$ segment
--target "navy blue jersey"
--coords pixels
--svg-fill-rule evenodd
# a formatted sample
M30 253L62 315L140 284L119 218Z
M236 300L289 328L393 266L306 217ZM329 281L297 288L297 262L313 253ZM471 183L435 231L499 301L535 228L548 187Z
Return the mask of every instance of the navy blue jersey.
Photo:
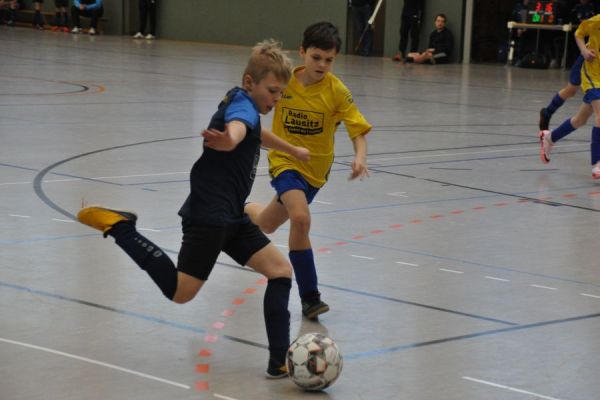
M191 170L190 179L191 192L179 212L180 216L191 220L195 223L205 225L225 226L250 221L244 213L244 203L250 193L256 173L256 169L260 155L260 135L261 127L259 113L254 102L245 91L237 86L228 92L210 121L209 127L224 131L226 123L236 120L245 124L247 131L243 140L231 151L219 151L205 147L201 156L196 162Z

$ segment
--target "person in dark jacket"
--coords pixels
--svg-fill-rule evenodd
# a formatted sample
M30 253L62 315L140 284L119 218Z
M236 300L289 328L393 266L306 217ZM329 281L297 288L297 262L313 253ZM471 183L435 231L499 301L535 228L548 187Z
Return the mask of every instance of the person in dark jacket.
M407 54L406 51L410 36L410 52L417 52L419 43L419 34L421 25L421 21L424 11L424 0L404 0L404 5L402 10L400 30L400 38L398 52L393 58L393 61L404 61Z
M363 35L360 45L357 49L358 53L363 56L369 56L372 50L372 46L373 30L371 26L369 26L368 21L373 12L375 0L352 0L351 3L354 12L354 26L358 35Z
M412 52L408 54L407 61L421 64L426 63L436 64L437 63L446 63L450 61L452 55L453 45L453 36L449 29L445 27L447 18L444 14L438 14L435 18L435 25L436 29L430 34L429 41L429 47L424 51L420 53L416 52Z

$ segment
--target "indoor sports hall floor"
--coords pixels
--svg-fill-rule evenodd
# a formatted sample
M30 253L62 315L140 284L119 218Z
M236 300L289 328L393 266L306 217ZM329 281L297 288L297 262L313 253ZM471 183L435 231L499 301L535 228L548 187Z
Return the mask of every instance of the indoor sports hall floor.
M589 154L590 126L582 128L556 146L550 165L541 165L538 154L537 112L568 79L564 70L522 70L496 65L401 66L387 59L340 56L334 70L354 93L356 103L375 127L369 139L371 177L361 182L347 182L353 150L342 126L337 134L337 154L329 182L313 203L312 243L316 252L322 293L332 309L316 323L303 320L295 285L290 305L292 337L311 331L328 333L341 347L345 360L342 376L327 392L311 394L300 391L290 380L268 381L263 377L267 356L262 310L263 280L223 256L199 297L184 306L167 301L150 280L112 241L72 219L84 201L137 210L140 230L175 257L181 237L177 211L188 193L188 172L203 148L199 135L225 92L239 82L250 48L163 40L137 42L125 37L73 35L0 27L0 400L326 399L337 400L526 400L530 399L597 400L600 396L600 250L599 239L600 183L592 181ZM263 155L251 199L266 202L272 195ZM566 103L553 118L553 127L577 110L580 96ZM286 253L286 225L271 238Z

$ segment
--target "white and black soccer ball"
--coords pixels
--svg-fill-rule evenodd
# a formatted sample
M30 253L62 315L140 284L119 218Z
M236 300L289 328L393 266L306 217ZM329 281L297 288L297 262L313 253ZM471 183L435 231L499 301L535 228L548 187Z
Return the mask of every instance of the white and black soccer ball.
M334 341L328 336L318 333L306 333L297 338L291 345L287 353L286 361L289 375L295 384L308 391L316 391L324 389L333 384L340 374L343 366L343 359L338 347Z

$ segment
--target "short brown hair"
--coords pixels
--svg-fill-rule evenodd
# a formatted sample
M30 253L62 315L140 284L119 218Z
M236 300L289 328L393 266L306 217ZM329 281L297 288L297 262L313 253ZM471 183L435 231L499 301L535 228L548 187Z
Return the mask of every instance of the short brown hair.
M255 82L259 82L267 76L272 71L275 77L283 82L287 83L291 77L292 71L292 64L286 53L282 49L280 43L272 39L268 39L258 43L253 47L250 58L244 72L244 77L246 74L250 75Z

